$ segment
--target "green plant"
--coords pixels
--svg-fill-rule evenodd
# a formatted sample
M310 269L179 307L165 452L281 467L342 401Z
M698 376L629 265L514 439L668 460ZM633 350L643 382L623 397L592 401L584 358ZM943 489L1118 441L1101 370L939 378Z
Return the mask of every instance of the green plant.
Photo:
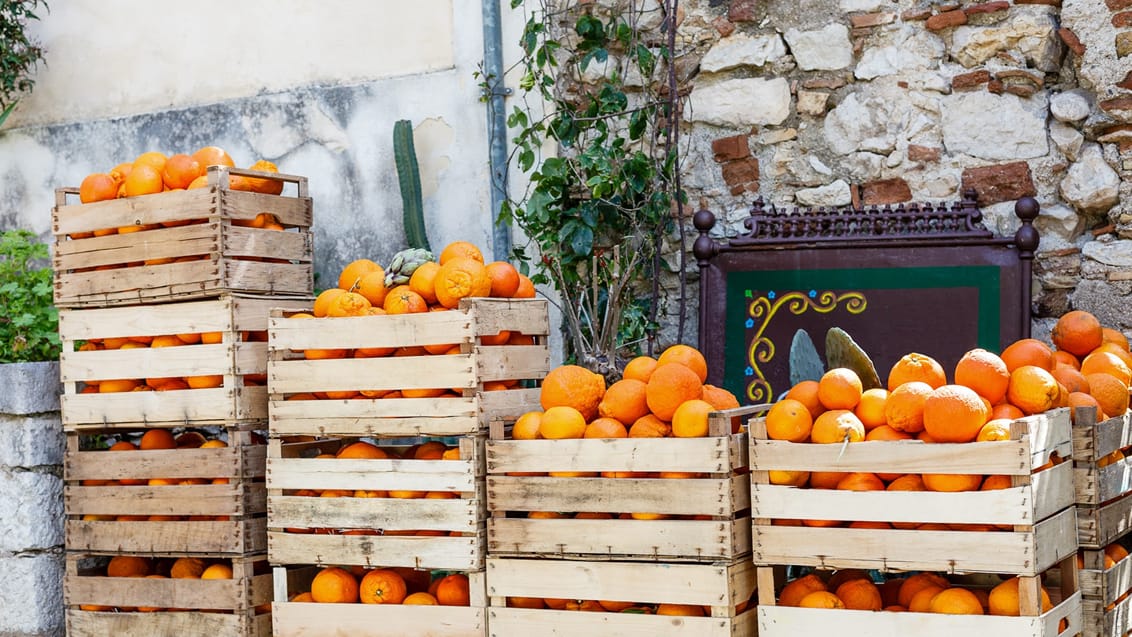
M20 96L31 91L35 82L29 75L43 58L43 49L27 37L25 31L29 20L39 20L38 16L35 12L40 4L47 7L43 0L0 0L0 127L4 123L19 101Z
M419 248L430 251L423 214L423 202L418 161L415 150L412 126L410 120L398 120L394 126L394 152L403 206L403 222L407 243L410 248Z
M52 271L46 262L49 256L47 246L37 241L36 236L28 230L9 230L0 235L0 363L46 361L57 359L60 353L60 342L57 330L57 312L53 304Z
M657 325L660 240L675 228L672 211L683 203L678 178L679 150L674 140L679 108L671 66L673 32L667 16L675 15L675 0L666 1L663 8L646 9L641 0L618 3L564 3L553 0L512 0L512 8L533 4L522 38L522 101L508 116L507 125L514 130L514 157L520 170L529 173L530 185L521 200L504 202L499 223L515 223L530 240L514 252L525 272L533 261L535 282L552 283L562 298L568 356L578 363L613 378L646 341L651 350ZM548 143L556 147L555 156L541 156ZM662 29L655 29L656 11L661 11ZM665 69L671 82L657 79ZM655 26L642 27L648 18Z

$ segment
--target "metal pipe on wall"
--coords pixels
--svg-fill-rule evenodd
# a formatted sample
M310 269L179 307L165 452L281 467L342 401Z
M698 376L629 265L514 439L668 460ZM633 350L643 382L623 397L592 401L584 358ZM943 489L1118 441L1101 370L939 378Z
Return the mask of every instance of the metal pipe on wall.
M483 70L486 84L485 95L489 149L489 167L491 186L492 252L494 261L509 261L511 251L511 229L509 225L499 224L498 219L502 204L507 199L508 175L507 133L504 97L512 92L504 86L504 76L502 45L502 25L499 0L482 0L484 49Z

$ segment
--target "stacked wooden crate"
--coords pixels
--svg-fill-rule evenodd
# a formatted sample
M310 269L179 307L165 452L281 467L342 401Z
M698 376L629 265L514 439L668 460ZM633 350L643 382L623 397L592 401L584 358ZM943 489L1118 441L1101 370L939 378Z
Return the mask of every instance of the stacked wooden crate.
M266 558L266 439L256 432L267 429L267 319L272 308L304 308L311 299L311 205L304 178L212 167L208 187L87 204L71 203L74 189L60 189L54 211L56 287L61 342L62 420L68 438L64 470L67 568L63 589L69 635L176 634L243 637L270 634L271 573ZM229 190L228 172L289 182L295 194L280 196ZM255 227L270 214L281 230Z
M1127 544L1132 534L1132 459L1124 458L1124 451L1132 445L1132 415L1128 413L1098 422L1096 408L1076 408L1073 428L1075 479L1081 571L1080 577L1084 614L1084 636L1089 637L1122 637L1132 631L1132 560L1127 558Z
M746 434L737 433L731 418L743 415L744 409L711 415L708 437L539 440L511 440L502 422L493 423L487 449L488 561L489 624L493 637L545 634L552 625L554 634L592 637L623 635L722 637L754 634L755 615L749 604L755 589L755 569L751 562L750 509Z
M957 444L927 444L917 441L874 441L840 445L800 444L768 439L764 419L752 421L750 443L754 560L759 572L759 634L763 637L819 633L834 630L847 634L911 634L922 635L989 634L1019 636L1077 635L1082 633L1081 594L1077 589L1073 464L1066 461L1073 451L1068 410L1062 409L1012 422L1010 440ZM776 605L784 582L785 565L823 569L867 569L885 572L930 571L979 579L979 574L993 574L988 583L998 584L1001 576L1018 576L1020 616L979 616L801 608ZM998 490L953 492L899 491L853 491L799 488L770 484L770 471L865 472L880 474L949 474L1010 476L1010 487ZM836 521L892 524L895 528L847 528ZM1043 613L1041 595L1043 576L1054 604ZM835 522L801 524L803 520Z
M267 474L269 559L275 567L274 631L276 635L339 635L380 626L390 634L465 637L486 636L484 444L488 421L514 417L538 407L539 390L533 385L549 371L548 316L545 300L465 299L457 309L415 314L328 318L291 318L288 312L272 317L269 330L270 433ZM332 603L303 603L292 599L311 590L312 577L327 566L347 567L360 576L374 568L395 568L407 579L433 580L445 573L468 576L469 606ZM338 454L343 448L363 449L365 457ZM514 343L487 346L483 340Z

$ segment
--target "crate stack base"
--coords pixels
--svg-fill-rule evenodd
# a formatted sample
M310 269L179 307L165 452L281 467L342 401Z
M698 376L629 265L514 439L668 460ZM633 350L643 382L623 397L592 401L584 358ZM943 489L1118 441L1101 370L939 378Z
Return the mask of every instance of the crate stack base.
M454 310L418 314L295 320L282 311L271 318L269 336L270 437L268 459L268 551L275 573L274 635L336 635L384 626L391 634L478 637L486 636L484 440L491 418L512 418L538 408L538 388L522 387L541 379L549 370L547 307L542 300L466 299ZM424 584L445 574L462 574L468 577L470 606L308 603L291 601L297 594L308 592L314 576L325 566L398 569L406 579L421 578ZM483 340L502 334L512 344L488 345ZM336 351L335 357L311 356L311 352Z
M1098 422L1096 409L1079 407L1074 413L1073 431L1076 499L1078 514L1078 532L1083 568L1081 576L1086 637L1122 637L1132 630L1132 560L1121 560L1113 564L1106 564L1105 548L1113 544L1127 545L1132 533L1132 459L1124 458L1124 451L1132 447L1132 416L1128 414Z
M66 601L66 627L68 637L103 637L107 635L197 635L215 637L265 637L271 634L270 602L272 593L272 577L265 557L216 558L209 562L228 565L232 574L231 579L175 579L167 577L107 577L105 572L107 556L84 552L67 554L64 590ZM157 568L168 568L168 559L150 558Z
M1072 455L1074 451L1067 408L1014 421L1010 440L957 444L926 444L916 440L863 442L841 445L800 444L768 439L764 419L751 421L752 504L754 561L759 567L759 634L763 637L810 634L837 626L851 634L884 635L906 633L940 635L962 629L979 634L1054 636L1063 619L1070 629L1060 634L1070 636L1082 633L1081 596L1077 589L1075 514ZM791 565L824 569L868 569L886 572L929 571L958 575L1019 576L1023 617L953 617L934 614L805 609L776 607L776 592L784 583L771 567ZM958 492L902 491L857 491L800 488L770 483L770 471L863 472L899 476L907 473L1008 476L1001 489ZM1061 583L1054 608L1041 614L1038 579L1052 569ZM893 528L847 528L846 522L886 523Z

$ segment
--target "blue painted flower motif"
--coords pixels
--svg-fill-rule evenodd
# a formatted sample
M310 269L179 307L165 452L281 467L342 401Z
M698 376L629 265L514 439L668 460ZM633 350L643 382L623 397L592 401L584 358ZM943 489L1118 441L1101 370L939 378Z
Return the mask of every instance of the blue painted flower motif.
M745 368L745 375L749 377L754 375L754 371L753 367L749 366Z
M811 298L815 298L817 295L816 290L811 289L808 294L809 297Z
M768 300L774 300L776 297L776 293L773 291L768 291L767 296Z
M749 329L753 328L754 326L754 320L750 318L748 318L745 323L745 327Z

